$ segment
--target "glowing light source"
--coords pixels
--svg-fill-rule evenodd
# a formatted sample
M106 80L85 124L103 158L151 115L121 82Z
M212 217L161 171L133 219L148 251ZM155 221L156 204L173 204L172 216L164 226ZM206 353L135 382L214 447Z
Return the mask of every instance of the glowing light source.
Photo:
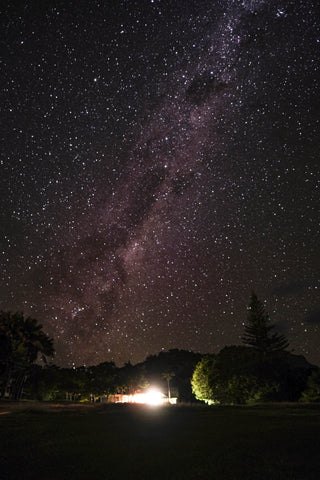
M163 403L163 399L164 395L161 392L154 389L150 389L146 394L146 403L150 405L159 405Z
M132 401L133 403L137 403L151 405L155 406L160 405L164 403L164 397L163 393L155 389L151 389L143 393L137 393L133 395Z

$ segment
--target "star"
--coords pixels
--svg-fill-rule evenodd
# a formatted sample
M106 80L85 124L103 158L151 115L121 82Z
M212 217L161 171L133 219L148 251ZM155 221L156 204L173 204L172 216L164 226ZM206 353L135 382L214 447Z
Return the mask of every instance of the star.
M179 348L202 352L215 352L227 345L240 344L251 289L266 302L266 308L280 333L285 334L295 352L306 356L309 361L319 364L319 223L318 78L317 74L319 33L315 1L242 1L157 2L153 1L80 4L72 0L60 8L48 4L6 5L2 22L6 43L2 103L6 120L3 133L1 235L1 310L21 311L38 319L54 339L58 365L96 364L104 361L137 362L164 349Z

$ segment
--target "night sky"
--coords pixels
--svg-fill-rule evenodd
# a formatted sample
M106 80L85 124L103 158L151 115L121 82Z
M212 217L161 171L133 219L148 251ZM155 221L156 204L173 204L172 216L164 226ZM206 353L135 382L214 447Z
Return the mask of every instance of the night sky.
M39 1L3 1L2 16L3 61L2 68L1 246L1 310L21 311L37 319L55 342L57 364L66 365L94 364L113 360L119 365L130 359L133 364L164 349L179 348L202 352L217 352L226 345L240 343L252 288L263 301L278 332L286 335L295 354L304 354L309 361L320 364L320 252L319 67L319 8L317 0L97 0Z

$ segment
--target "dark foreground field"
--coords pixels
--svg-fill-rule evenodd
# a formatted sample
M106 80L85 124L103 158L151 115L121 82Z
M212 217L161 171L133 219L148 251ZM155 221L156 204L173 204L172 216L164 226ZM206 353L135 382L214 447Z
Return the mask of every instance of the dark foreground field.
M151 408L118 405L100 407L88 406L21 406L17 408L0 403L0 480L35 480L99 480L119 479L134 480L203 480L272 480L318 480L320 476L320 407L288 406L284 407L228 408L175 407Z

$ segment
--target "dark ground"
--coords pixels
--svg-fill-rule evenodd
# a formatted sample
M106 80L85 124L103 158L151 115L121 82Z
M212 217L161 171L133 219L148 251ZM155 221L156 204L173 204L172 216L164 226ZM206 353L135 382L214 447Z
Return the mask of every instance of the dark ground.
M34 480L80 480L84 479L169 480L317 480L320 476L320 406L303 406L297 405L246 407L168 407L156 408L136 406L108 405L103 406L20 404L0 403L0 480Z

